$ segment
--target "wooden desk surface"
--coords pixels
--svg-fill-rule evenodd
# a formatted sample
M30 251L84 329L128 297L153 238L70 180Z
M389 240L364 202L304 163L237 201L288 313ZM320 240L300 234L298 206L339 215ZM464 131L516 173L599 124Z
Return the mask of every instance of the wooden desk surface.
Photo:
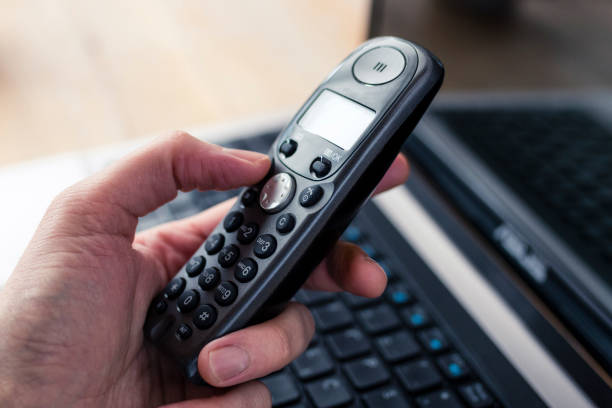
M276 0L254 1L218 1L184 0L179 2L147 0L85 2L77 0L29 1L0 0L0 165L70 150L75 150L179 128L243 117L298 106L334 65L366 37L370 5L368 0L322 0L299 2Z

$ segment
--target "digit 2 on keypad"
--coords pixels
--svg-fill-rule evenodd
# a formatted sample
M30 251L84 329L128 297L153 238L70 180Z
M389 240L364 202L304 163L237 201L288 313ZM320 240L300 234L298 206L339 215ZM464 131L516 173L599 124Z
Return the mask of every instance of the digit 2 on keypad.
M367 41L350 54L319 86L276 139L270 150L272 165L270 172L259 184L244 189L234 206L201 247L153 301L144 328L145 335L179 363L191 381L200 382L197 367L197 356L205 344L219 337L277 313L303 284L312 270L326 255L381 179L435 95L442 82L443 69L439 61L425 49L398 38L382 37Z

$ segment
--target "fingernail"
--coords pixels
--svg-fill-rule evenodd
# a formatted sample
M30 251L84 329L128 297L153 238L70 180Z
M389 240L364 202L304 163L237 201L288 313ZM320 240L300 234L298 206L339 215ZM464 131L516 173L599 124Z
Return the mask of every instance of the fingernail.
M259 161L263 159L267 159L266 155L256 152L245 150L225 148L224 147L223 152L225 153L241 159L250 161L255 162Z
M247 369L250 363L250 359L248 353L240 347L234 346L226 346L209 352L209 363L212 373L218 380L223 382L235 377Z

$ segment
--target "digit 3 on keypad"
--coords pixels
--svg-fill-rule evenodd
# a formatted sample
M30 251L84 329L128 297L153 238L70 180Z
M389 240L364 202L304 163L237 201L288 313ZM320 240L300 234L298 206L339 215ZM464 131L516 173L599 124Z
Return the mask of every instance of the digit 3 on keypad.
M191 381L198 381L197 355L208 342L280 310L283 303L290 299L333 246L340 235L378 183L440 86L443 71L438 61L422 48L401 39L385 37L368 41L348 56L317 89L277 138L270 150L272 165L268 175L258 184L244 189L229 212L188 262L153 301L144 327L145 335L179 363ZM370 65L379 67L385 65L386 69L371 69Z

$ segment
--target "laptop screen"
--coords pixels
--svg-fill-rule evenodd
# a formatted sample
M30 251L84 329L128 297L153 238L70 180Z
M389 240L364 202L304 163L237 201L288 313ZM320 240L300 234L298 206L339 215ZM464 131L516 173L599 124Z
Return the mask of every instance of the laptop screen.
M497 201L506 211L484 206L480 215L469 214L493 243L516 266L552 309L589 348L612 364L612 204L612 133L609 97L589 99L591 92L612 88L611 61L601 39L612 38L612 27L604 16L612 15L612 5L596 2L587 4L507 1L491 2L449 0L437 2L391 0L373 3L371 34L404 36L436 51L447 68L447 76L440 94L463 94L451 104L434 104L432 117L437 125L434 129L453 139L452 147L446 146L448 157L438 157L453 176L462 172L473 159L479 163L476 170L461 180L484 203ZM500 186L495 192L481 182L492 177ZM458 159L453 147L468 152L469 158ZM425 145L432 133L420 135ZM499 191L507 192L511 200L499 195ZM517 94L530 94L528 98L516 98ZM431 172L440 171L430 164Z

